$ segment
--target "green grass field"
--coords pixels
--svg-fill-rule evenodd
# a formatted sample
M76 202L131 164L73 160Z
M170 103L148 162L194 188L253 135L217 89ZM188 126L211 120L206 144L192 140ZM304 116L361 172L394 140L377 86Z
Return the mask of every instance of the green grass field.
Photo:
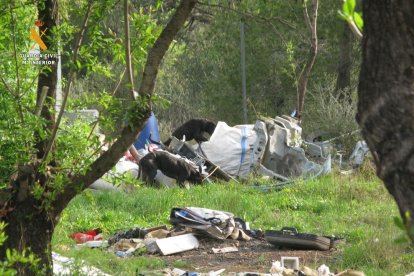
M159 259L148 256L144 256L121 259L106 251L93 249L75 249L74 243L69 237L69 233L100 227L106 237L118 230L125 230L134 227L149 227L169 223L169 214L172 207L187 206L195 206L228 211L250 222L251 228L272 229L279 229L283 226L297 227L298 231L346 238L346 244L340 248L340 253L327 265L338 271L351 268L363 271L368 275L405 275L414 270L414 253L408 244L395 242L405 234L394 224L394 218L398 216L398 211L395 203L386 190L381 182L373 177L353 176L355 177L341 176L334 173L328 176L307 181L299 181L283 190L263 192L253 188L255 180L251 179L247 184L226 183L192 187L188 190L175 188L169 189L140 188L134 193L86 192L76 197L70 204L63 214L55 232L53 240L53 250L66 256L84 260L89 264L99 267L105 272L115 275L133 275L138 270L143 269L147 270L163 268L165 264Z

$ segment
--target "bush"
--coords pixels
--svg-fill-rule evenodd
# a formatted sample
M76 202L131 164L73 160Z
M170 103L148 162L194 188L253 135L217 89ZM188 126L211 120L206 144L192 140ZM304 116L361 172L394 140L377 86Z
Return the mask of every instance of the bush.
M321 84L316 84L313 91L309 91L303 124L303 129L306 137L314 137L320 135L322 140L326 140L339 137L332 142L340 147L338 148L346 153L345 157L350 155L358 140L362 140L357 123L355 119L356 109L356 90L352 91L352 103L345 100L341 100L335 90L335 80L331 77L326 77L327 80Z

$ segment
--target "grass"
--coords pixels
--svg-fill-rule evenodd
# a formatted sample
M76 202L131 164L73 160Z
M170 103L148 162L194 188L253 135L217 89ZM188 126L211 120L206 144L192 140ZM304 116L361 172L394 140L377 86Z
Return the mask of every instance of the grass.
M393 218L399 214L396 205L382 184L373 178L361 177L347 177L331 174L331 175L308 181L300 181L278 192L274 191L262 192L248 185L232 183L196 186L188 190L175 188L167 189L139 188L135 193L86 192L76 197L70 204L63 214L53 237L53 250L66 256L84 260L108 273L116 275L133 275L138 271L164 268L165 262L147 255L125 259L118 258L113 254L102 250L82 249L74 249L73 241L68 238L70 233L99 227L103 229L103 234L108 237L112 233L138 226L143 228L169 223L170 208L182 206L195 206L228 211L250 222L250 228L279 229L284 226L296 227L299 231L346 238L346 245L341 247L341 253L327 265L338 271L351 268L363 271L368 275L404 275L414 270L414 258L412 249L408 249L408 245L394 242L404 234L394 225Z

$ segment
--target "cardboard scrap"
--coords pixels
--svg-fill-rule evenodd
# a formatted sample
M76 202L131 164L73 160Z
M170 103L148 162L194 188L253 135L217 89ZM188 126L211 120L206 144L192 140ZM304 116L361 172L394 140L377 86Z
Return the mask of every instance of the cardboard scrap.
M233 246L232 247L216 248L212 248L213 253L215 254L220 253L224 253L237 252L238 250L238 248Z

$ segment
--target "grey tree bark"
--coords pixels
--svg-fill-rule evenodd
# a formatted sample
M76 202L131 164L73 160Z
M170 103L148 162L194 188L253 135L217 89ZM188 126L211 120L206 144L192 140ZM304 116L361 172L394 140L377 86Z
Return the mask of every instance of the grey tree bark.
M363 45L363 58L358 91L358 107L357 120L362 129L362 133L369 147L373 153L378 175L384 182L386 187L397 203L402 218L406 226L407 233L414 244L414 136L414 2L402 0L381 1L373 0L364 0L363 5L364 26Z

